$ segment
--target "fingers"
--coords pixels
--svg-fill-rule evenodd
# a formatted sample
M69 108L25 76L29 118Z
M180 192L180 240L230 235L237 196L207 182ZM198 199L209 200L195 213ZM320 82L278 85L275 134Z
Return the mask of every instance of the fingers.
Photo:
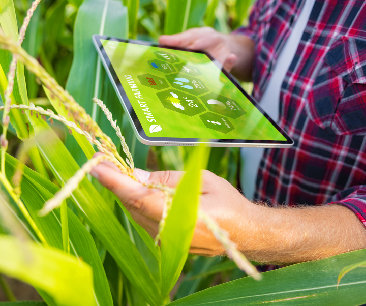
M205 49L215 44L212 38L216 36L217 32L213 29L208 27L201 28L194 28L178 34L172 35L162 35L159 39L159 44L176 47L195 49L196 50L201 49ZM201 45L196 47L194 43L197 39L205 38Z
M131 213L132 215L137 213L147 217L148 218L157 221L161 219L164 203L164 194L158 190L146 188L138 182L105 163L103 163L93 168L90 174L99 180L102 185L114 193L122 202Z
M150 172L143 170L139 169L135 169L134 174L138 180L142 183L159 183L167 186L174 189L179 182L183 174L183 172L179 171L162 171Z
M134 173L139 182L120 172L118 168L116 168L114 164L106 161L93 168L90 174L99 180L102 185L114 193L130 211L132 215L140 214L152 220L159 221L161 217L165 200L164 195L160 190L145 187L140 183L160 183L172 188L176 187L182 175L182 172L176 171L149 172L139 169L135 169ZM96 154L97 156L101 154Z
M226 71L230 72L235 65L237 61L237 56L235 54L231 53L226 59L223 66Z
M184 172L180 171L158 171L156 172L151 172L149 178L147 182L152 183L160 183L165 185L169 187L170 188L175 188L179 182Z

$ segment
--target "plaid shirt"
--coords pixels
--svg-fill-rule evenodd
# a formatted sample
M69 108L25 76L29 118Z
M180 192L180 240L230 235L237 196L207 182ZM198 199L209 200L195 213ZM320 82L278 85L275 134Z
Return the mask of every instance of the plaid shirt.
M288 133L295 143L293 147L288 149L266 149L261 161L256 183L256 199L268 202L273 205L282 204L290 205L301 204L318 205L328 203L339 203L353 210L366 227L366 32L366 0L316 0L309 19L294 57L283 81L280 93L280 106L279 125ZM253 95L256 99L260 100L275 66L279 54L287 39L305 1L301 0L257 0L250 17L249 27L237 29L234 33L246 35L255 42L255 57L253 77L254 88Z

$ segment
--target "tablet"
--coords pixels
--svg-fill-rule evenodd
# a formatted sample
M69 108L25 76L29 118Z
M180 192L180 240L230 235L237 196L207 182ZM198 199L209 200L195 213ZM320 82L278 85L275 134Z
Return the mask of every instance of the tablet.
M165 146L187 146L194 145L204 142L211 146L234 147L288 147L294 144L292 140L260 107L252 97L245 92L237 81L223 69L221 64L205 52L187 50L156 45L140 41L124 40L105 36L93 35L94 43L109 77L123 106L129 117L137 138L146 145Z

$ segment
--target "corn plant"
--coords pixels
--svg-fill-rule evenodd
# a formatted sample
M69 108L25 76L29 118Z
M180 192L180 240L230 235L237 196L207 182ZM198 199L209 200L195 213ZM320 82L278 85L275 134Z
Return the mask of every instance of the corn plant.
M91 34L102 34L123 37L135 37L139 22L136 17L139 1L124 1L129 10L119 1L107 0L85 0L82 4L72 0L74 7L79 7L74 30L74 58L65 91L52 76L52 68L47 64L43 67L31 56L21 48L26 29L40 1L34 1L18 33L13 0L0 0L0 22L4 32L0 32L0 86L3 105L1 148L1 163L0 182L3 190L0 194L0 247L7 250L0 255L0 272L20 279L33 285L48 305L200 305L208 303L219 305L240 305L297 300L308 304L318 303L337 305L365 303L362 293L366 285L364 270L354 268L364 265L364 250L314 262L295 265L265 274L261 281L256 269L239 253L227 234L199 208L201 169L219 164L215 161L223 156L224 149L210 155L207 148L199 147L191 151L179 151L187 161L186 172L175 191L163 185L144 184L146 188L154 188L165 194L166 204L157 237L150 237L145 230L136 223L121 202L112 194L87 177L88 171L97 164L106 161L112 162L123 173L135 179L133 172L135 165L141 165L147 154L146 147L136 142L128 122L122 119L122 111L91 43ZM223 245L232 261L221 262L216 258L196 260L199 272L191 275L186 284L208 275L238 266L252 276L217 286L171 302L169 295L184 267L197 218L201 219ZM165 33L175 33L208 20L219 27L223 27L220 1L168 1L165 16ZM35 105L28 101L24 71L24 67L30 72L26 74L34 92L39 85L43 89L52 110ZM15 158L8 154L8 129L23 140ZM61 122L70 132L65 145L51 127L54 122ZM66 8L62 2L51 13ZM35 171L26 166L28 156ZM93 158L96 149L105 155ZM40 58L43 63L49 63L44 53ZM178 21L172 18L182 11ZM169 151L155 150L163 155ZM177 161L181 168L185 162ZM193 283L189 288L198 288Z

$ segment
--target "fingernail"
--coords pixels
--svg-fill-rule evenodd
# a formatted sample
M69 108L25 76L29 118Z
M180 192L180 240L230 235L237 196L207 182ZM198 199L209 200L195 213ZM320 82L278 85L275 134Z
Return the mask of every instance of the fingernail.
M138 179L141 183L144 183L148 181L150 177L150 172L143 170L139 169L135 169L134 172L134 173Z
M93 169L88 173L97 179L99 179L99 175L98 172Z

